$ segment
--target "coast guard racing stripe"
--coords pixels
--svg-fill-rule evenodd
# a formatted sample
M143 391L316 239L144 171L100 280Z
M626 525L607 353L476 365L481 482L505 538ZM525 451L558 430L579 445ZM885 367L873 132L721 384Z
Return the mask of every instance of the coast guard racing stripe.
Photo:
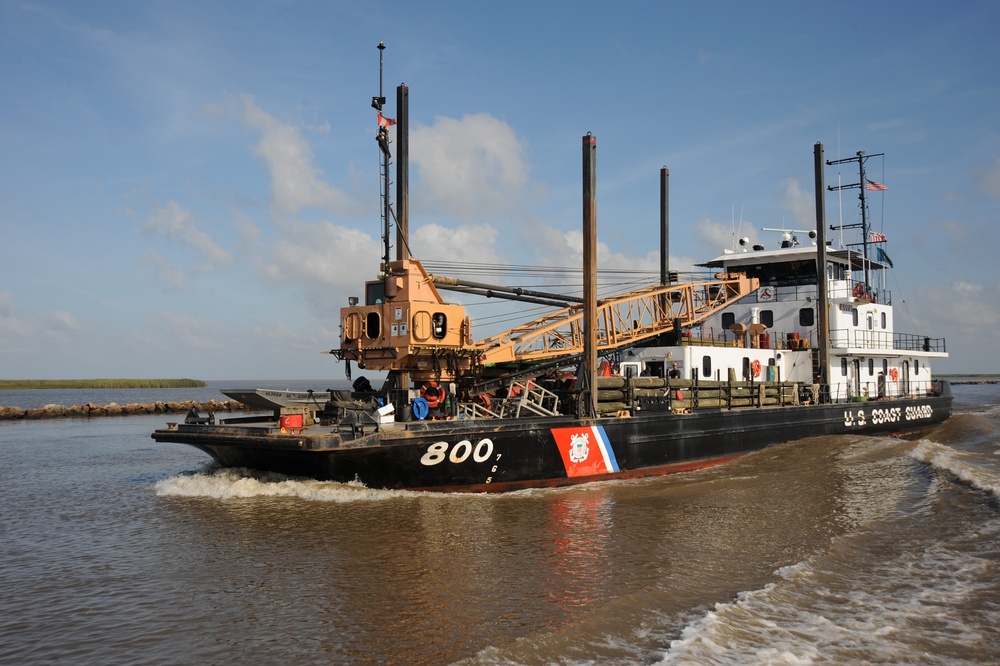
M552 428L551 432L560 451L568 477L597 475L620 471L612 448L609 442L603 426L580 427Z

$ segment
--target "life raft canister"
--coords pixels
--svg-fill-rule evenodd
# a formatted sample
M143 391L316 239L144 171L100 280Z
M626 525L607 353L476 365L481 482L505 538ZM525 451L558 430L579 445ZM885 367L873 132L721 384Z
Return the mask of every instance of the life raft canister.
M759 360L756 359L751 362L751 370L754 377L759 377L761 373L762 366Z
M422 386L420 390L420 396L425 399L429 408L434 409L438 408L444 401L446 396L444 388L439 385L436 381L429 381Z

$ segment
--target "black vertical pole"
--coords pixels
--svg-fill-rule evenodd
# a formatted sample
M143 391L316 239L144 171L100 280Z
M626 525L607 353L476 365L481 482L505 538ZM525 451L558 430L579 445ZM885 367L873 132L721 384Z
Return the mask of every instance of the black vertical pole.
M594 416L596 411L597 371L597 244L596 177L596 137L589 133L583 139L583 221L584 301L583 320L584 364L586 369L588 394L586 400L581 400L580 408L588 413L579 416Z
M666 285L670 283L669 272L669 171L665 166L660 171L660 285Z
M821 387L827 387L829 372L829 322L828 289L829 282L827 271L825 200L824 149L823 144L818 142L814 148L816 224L818 251L817 255L818 317L818 343L820 382ZM828 393L825 388L821 388L821 395Z
M397 227L397 246L396 259L401 260L409 259L408 236L408 87L400 84L397 88L397 167L396 183Z

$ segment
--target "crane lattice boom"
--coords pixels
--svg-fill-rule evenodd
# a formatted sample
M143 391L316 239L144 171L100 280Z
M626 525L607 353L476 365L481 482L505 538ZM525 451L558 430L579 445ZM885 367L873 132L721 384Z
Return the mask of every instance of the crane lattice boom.
M600 300L597 309L597 343L599 352L630 346L673 330L677 320L685 327L697 324L716 312L757 289L758 280L741 275L719 274L717 280L652 287ZM481 359L484 364L511 362L540 362L581 353L583 349L583 305L573 305L474 344L482 353Z

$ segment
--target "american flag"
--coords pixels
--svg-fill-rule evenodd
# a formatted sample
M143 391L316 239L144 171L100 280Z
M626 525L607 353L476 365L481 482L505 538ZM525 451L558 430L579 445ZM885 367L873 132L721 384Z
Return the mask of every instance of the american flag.
M889 188L885 185L871 180L867 180L866 190L875 191L885 191Z
M869 238L869 243L874 243L887 242L887 238L885 234L881 232L871 232Z

